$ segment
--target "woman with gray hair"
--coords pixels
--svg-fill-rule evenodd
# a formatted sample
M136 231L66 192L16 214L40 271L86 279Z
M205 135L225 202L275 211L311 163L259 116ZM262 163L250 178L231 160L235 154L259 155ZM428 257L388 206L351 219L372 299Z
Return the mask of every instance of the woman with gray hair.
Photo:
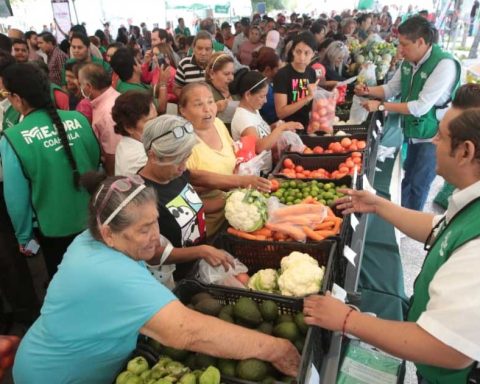
M325 78L327 82L326 84L328 87L332 87L336 86L338 82L344 81L346 79L343 75L344 63L348 57L349 53L348 49L343 42L339 41L334 41L329 44L325 51L323 53L323 57L321 57L321 63L325 66L326 72Z
M105 175L90 174L82 176L81 184L92 194L89 206L89 228L77 236L66 252L58 271L50 284L40 316L24 337L16 354L13 375L16 384L57 383L112 383L134 349L140 333L154 339L163 345L178 349L198 352L221 358L241 360L255 358L270 362L285 375L297 376L301 357L293 344L285 339L277 338L194 311L185 306L164 286L153 278L144 264L158 262L158 248L159 240L158 215L155 191L145 185L139 175L105 178ZM174 121L165 137L172 143L180 131ZM179 154L172 150L167 156Z
M157 206L159 213L158 223L161 229L161 233L168 241L163 252L162 263L150 269L157 278L168 285L172 285L172 274L175 269L174 277L176 281L183 278L191 268L194 260L203 259L213 266L217 266L221 264L228 270L231 261L225 252L205 244L206 238L205 212L202 201L190 183L190 174L185 165L197 141L193 127L189 122L181 117L170 115L162 115L146 123L143 134L143 142L147 157L147 163L139 172L146 184L154 189L158 193Z

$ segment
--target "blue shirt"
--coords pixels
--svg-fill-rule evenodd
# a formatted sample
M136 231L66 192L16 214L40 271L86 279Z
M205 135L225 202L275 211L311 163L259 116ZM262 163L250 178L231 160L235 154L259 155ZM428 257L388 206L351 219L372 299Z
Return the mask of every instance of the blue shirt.
M262 107L260 110L260 113L263 119L270 125L278 121L278 116L277 118L274 100L273 84L270 83L268 88L268 92L266 98L266 102Z
M136 261L98 241L94 240L89 231L85 231L77 237L68 249L58 270L50 284L40 316L24 337L17 352L13 372L15 384L96 383L111 383L122 368L130 354L135 348L140 328L168 303L176 299L174 295L151 275L144 263Z

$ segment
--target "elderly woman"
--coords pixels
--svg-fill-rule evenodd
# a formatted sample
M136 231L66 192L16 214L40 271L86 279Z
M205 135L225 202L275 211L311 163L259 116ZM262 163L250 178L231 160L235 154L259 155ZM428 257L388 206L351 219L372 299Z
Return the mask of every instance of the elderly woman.
M235 175L236 161L233 145L233 141L224 124L216 117L217 107L212 93L209 86L203 82L189 84L183 88L179 101L179 111L193 125L198 141L192 150L192 154L187 162L187 167L191 173L192 184L199 189L205 208L207 232L208 237L214 236L224 221L224 214L225 196L223 191L239 187L251 187L266 191L270 191L270 181L256 176L243 176Z
M142 136L145 123L149 120L157 116L156 110L153 104L153 99L151 94L145 92L135 91L129 91L117 97L112 110L112 117L115 123L114 132L122 136L116 148L115 155L115 175L119 175L124 176L130 174L134 174L146 164L147 158L142 142Z
M270 172L272 167L272 159L271 150L276 144L282 133L288 130L293 131L297 130L302 130L303 126L299 122L276 123L273 131L267 122L265 122L259 112L259 110L266 101L267 95L269 89L268 78L259 72L255 71L242 70L243 72L239 74L232 85L232 88L241 95L240 107L236 110L232 123L232 136L234 140L238 140L243 136L254 136L257 138L256 143L256 153L258 154L264 151L269 151L269 159L262 170L266 173Z
M217 105L217 117L229 128L235 111L239 104L239 96L230 93L229 84L234 80L234 62L231 56L222 52L218 52L213 54L205 71L205 78L211 89L215 101Z
M176 281L183 278L192 266L192 261L199 259L204 259L213 266L222 264L227 269L229 265L229 260L225 252L204 244L206 239L205 213L202 201L190 183L190 174L186 167L186 163L197 141L192 125L181 117L165 115L151 120L146 124L143 134L143 144L148 157L146 164L139 172L147 185L155 189L158 197L157 206L160 215L158 220L162 235L167 239L174 248L167 246L165 252L171 251L170 255L164 253L164 258L166 265L161 265L157 268L151 268L152 272L163 282L171 285L173 281L170 277L176 267L171 264L177 264L174 276Z
M334 87L337 83L346 79L342 73L344 66L343 64L348 57L349 53L348 49L343 42L335 41L330 43L324 52L321 61L327 71L325 77L327 82L327 86Z
M92 195L89 207L89 228L77 237L68 249L58 272L50 284L40 316L24 337L17 352L13 373L16 384L55 383L111 383L135 347L138 336L142 333L167 346L205 353L213 356L236 359L256 358L269 361L283 373L292 376L297 373L300 357L296 349L290 342L250 330L191 310L178 301L174 295L151 275L145 264L158 262L157 249L159 242L158 212L155 191L145 185L139 176L103 178L97 174L88 174L81 182Z

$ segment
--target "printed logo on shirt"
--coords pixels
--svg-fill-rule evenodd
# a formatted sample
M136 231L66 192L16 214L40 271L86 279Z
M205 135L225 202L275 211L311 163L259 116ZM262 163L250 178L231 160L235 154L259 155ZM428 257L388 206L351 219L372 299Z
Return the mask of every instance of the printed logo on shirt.
M410 73L410 67L406 66L402 66L402 70L405 75L409 75Z
M182 246L189 246L200 243L205 235L205 229L206 227L204 210L202 202L198 195L191 185L187 184L180 194L176 196L173 200L166 204L167 209L168 209L177 222L182 232Z
M445 255L445 251L448 246L449 237L450 237L452 232L450 230L445 236L440 246L439 256L443 258Z
M292 79L292 101L295 102L308 96L309 95L308 91L309 79L301 79L295 78L297 79Z
M29 130L24 130L20 132L25 140L26 144L31 145L34 141L42 141L45 148L54 148L55 151L62 149L61 141L58 137L58 132L55 130L51 130L49 126L45 126L41 127L35 127ZM65 130L69 141L73 141L79 138L80 136L76 130L83 128L77 119L67 120L63 122ZM70 147L74 144L70 142Z

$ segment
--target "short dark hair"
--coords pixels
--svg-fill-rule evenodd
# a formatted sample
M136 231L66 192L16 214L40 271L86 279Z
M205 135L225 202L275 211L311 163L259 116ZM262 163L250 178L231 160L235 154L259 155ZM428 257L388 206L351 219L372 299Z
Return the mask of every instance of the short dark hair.
M25 45L27 48L28 51L29 49L28 43L24 40L16 38L12 38L11 41L12 39L12 48L14 44L15 45Z
M146 92L131 90L133 91L128 91L123 94L118 96L112 109L112 117L115 123L114 129L115 133L125 136L130 136L126 129L130 127L135 127L138 121L143 117L148 115L150 111L150 106L153 101L153 98L151 94Z
M198 40L210 40L212 43L212 47L213 45L213 41L212 37L207 31L201 30L196 35L193 41L193 46L195 46Z
M268 81L265 76L261 73L257 71L244 68L239 70L236 75L229 87L232 94L237 94L243 97L248 91L252 94L255 94L259 92L267 86L268 86Z
M122 81L127 81L132 77L134 69L135 63L135 54L131 48L124 47L118 49L114 54L111 59L110 64L114 72L118 74L118 75Z
M152 31L152 35L154 32L158 32L159 38L163 40L167 40L168 36L168 32L164 29L158 28L154 28Z
M38 35L37 32L33 31L29 31L25 32L24 36L25 40L29 40L32 36L37 35Z
M453 153L460 144L466 141L471 141L475 146L475 160L480 161L480 108L474 108L472 109L468 109L464 111L458 116L451 121L448 127L449 133L451 140L451 152Z
M76 33L80 33L86 35L87 35L87 31L84 25L78 24L71 27L70 32Z
M320 33L321 31L325 31L326 33L327 27L325 23L318 20L312 24L310 28L310 32L314 34Z
M476 84L470 83L472 84L465 84L459 87L452 101L452 107L460 109L480 108L480 84Z
M3 50L10 52L11 52L12 48L12 44L11 39L7 36L3 34L0 33L0 49Z
M37 36L41 38L45 41L45 42L50 43L54 46L55 46L57 45L57 41L55 37L52 33L48 32L42 32L42 33Z
M432 23L421 16L417 15L409 18L399 25L398 29L398 33L404 36L408 39L414 42L420 38L423 38L426 44L429 45L436 43L438 39L438 32L436 28Z
M0 76L1 76L4 69L10 65L15 64L16 62L15 58L12 56L10 51L8 51L8 52L2 49L0 49Z
M89 37L86 35L82 33L74 32L71 37L70 41L72 41L74 39L78 39L82 41L83 45L84 45L88 48L89 47L91 43Z
M185 18L181 17L179 19L178 17L178 22L179 24L182 20L183 23L184 19Z
M82 66L80 70L85 77L87 81L91 84L94 89L98 90L102 90L108 88L111 84L111 76L101 65L94 63L89 63Z

